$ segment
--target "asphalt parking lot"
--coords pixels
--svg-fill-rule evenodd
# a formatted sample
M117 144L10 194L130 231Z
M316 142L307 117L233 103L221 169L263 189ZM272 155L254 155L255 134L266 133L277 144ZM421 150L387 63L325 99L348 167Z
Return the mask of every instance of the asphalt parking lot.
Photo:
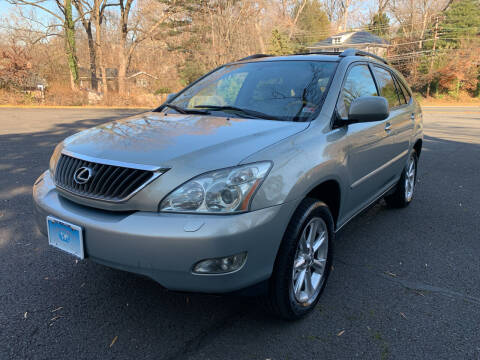
M425 108L425 141L419 165L419 180L415 200L408 209L392 210L380 202L347 225L337 239L334 266L327 288L314 313L301 321L290 323L271 318L255 301L249 298L182 294L168 292L152 281L135 275L107 268L89 261L79 261L48 246L46 239L37 233L33 226L31 187L35 180L48 166L48 161L55 144L67 136L88 127L138 112L133 110L37 109L0 108L0 359L371 359L480 359L480 108L452 108Z

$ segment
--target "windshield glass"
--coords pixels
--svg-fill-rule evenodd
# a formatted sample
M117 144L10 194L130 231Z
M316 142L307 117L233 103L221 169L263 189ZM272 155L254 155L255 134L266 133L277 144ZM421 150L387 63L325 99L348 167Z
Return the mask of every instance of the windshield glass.
M267 61L226 65L186 89L176 98L170 102L173 106L169 108L163 108L167 111L190 110L204 110L210 113L215 112L215 116L243 116L286 121L305 121L313 115L318 113L330 79L336 69L336 62L304 61L290 61Z

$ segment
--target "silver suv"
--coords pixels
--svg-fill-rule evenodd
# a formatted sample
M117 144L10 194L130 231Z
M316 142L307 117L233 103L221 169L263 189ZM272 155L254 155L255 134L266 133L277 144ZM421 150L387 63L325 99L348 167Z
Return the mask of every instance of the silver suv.
M421 110L402 76L374 55L351 49L340 53L295 55L280 57L256 55L220 67L169 98L166 103L151 112L98 126L69 137L57 146L50 161L50 167L36 182L33 190L37 222L50 244L80 258L87 258L107 266L149 276L168 289L188 292L264 294L275 314L288 319L300 318L315 307L330 272L335 234L353 217L383 196L390 206L405 207L412 201L423 134Z

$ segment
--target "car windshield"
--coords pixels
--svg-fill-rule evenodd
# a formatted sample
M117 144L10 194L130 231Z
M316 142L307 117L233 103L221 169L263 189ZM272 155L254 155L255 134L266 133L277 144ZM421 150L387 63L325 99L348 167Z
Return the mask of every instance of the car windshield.
M288 121L304 121L310 118L319 111L330 80L336 68L336 62L286 60L288 61L267 61L227 65L215 71L186 89L166 106L162 110L189 113L213 113L217 116L237 116Z

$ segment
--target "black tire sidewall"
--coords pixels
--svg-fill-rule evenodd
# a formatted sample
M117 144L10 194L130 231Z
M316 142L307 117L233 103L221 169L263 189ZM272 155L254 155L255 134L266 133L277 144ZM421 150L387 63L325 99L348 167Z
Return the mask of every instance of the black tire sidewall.
M318 302L326 285L330 271L333 253L334 231L334 221L328 206L324 203L315 199L305 198L301 203L294 214L289 224L278 253L272 278L270 289L270 296L274 297L279 308L276 312L286 319L297 319L305 315L313 309ZM293 265L295 255L301 235L305 227L313 217L319 217L326 223L328 234L328 252L325 272L320 290L315 300L309 306L303 306L297 302L291 290L292 285Z

